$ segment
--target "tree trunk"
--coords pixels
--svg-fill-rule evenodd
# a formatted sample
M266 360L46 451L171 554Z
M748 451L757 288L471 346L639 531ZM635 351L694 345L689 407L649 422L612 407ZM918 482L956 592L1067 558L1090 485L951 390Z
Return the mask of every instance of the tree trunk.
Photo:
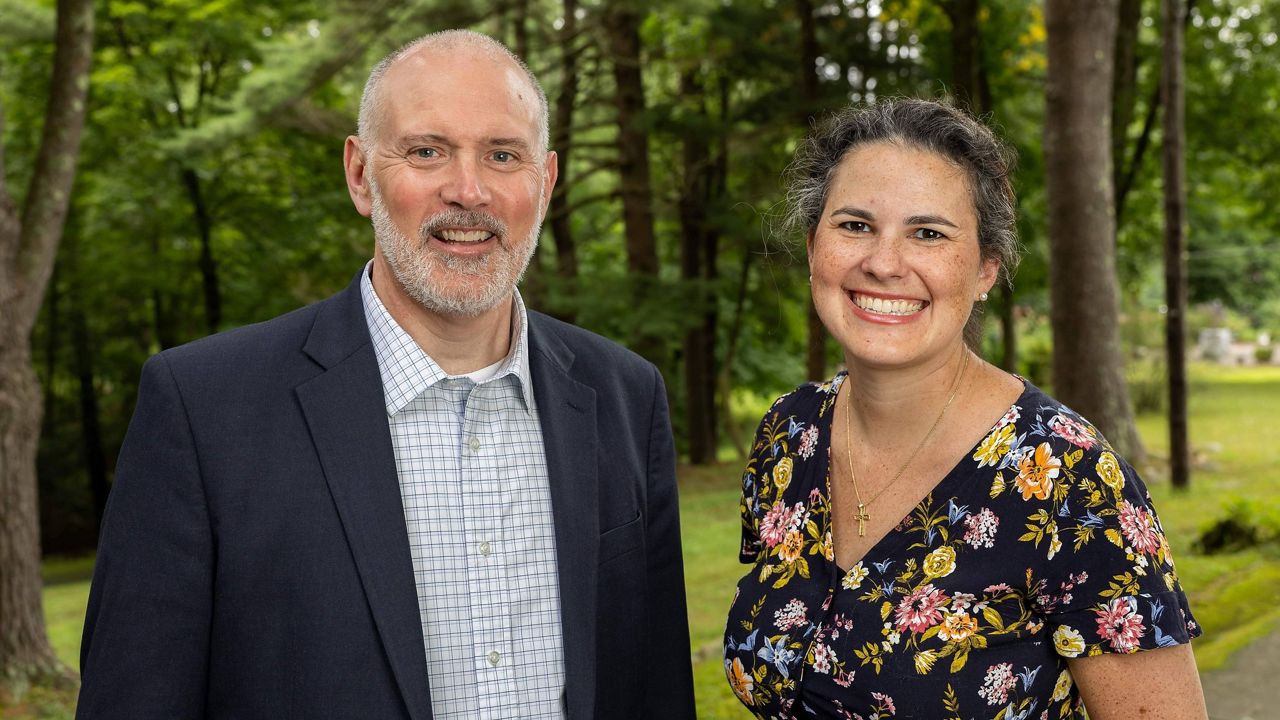
M1166 320L1166 344L1169 384L1170 473L1172 485L1183 490L1190 485L1190 455L1188 435L1185 316L1187 301L1187 284L1184 259L1186 215L1183 49L1184 41L1184 4L1182 0L1163 0L1164 16L1163 38L1162 91L1164 108L1163 143L1164 179L1166 304L1168 309Z
M560 34L560 51L561 83L556 101L552 145L557 154L559 180L550 200L549 221L556 252L557 276L562 285L567 285L572 293L578 274L578 261L570 214L568 210L568 194L572 184L569 177L571 155L573 144L572 127L578 91L578 73L577 0L563 0L563 23ZM556 309L556 317L572 323L576 316L575 303L567 303L564 307Z
M800 21L801 34L800 39L799 71L800 91L799 115L800 127L809 129L813 115L819 108L819 90L816 64L819 53L812 0L795 0L795 8ZM821 380L826 378L827 368L826 350L828 333L810 296L808 300L807 317L806 376L810 380Z
M642 308L647 298L656 288L659 266L654 229L653 198L650 179L648 132L644 115L646 107L640 60L641 45L639 35L641 16L630 2L619 0L608 5L603 22L613 57L618 134L620 195L622 199L625 242L628 274L635 293L633 307ZM632 333L632 348L663 369L666 364L661 352L662 340L651 331L642 327Z
M1118 23L1115 38L1112 125L1113 187L1116 197L1115 204L1118 230L1123 216L1121 192L1127 172L1128 129L1134 118L1137 94L1138 35L1142 13L1142 0L1119 0Z
M1008 372L1015 374L1018 370L1018 347L1017 338L1015 292L1011 284L999 283L996 288L999 305L1001 327L1002 349L1001 367Z
M17 216L7 190L4 157L0 153L0 700L21 697L31 682L69 677L49 645L42 608L37 483L35 468L42 403L40 387L31 362L31 333L51 274L68 207L84 123L93 41L93 4L91 0L58 0L53 70L41 141L21 217Z
M209 334L217 333L220 327L222 318L222 306L218 268L212 249L212 221L207 209L199 176L192 168L182 168L181 173L192 204L193 216L200 242L200 254L198 264L201 273L204 296L206 327Z
M678 203L681 229L681 278L691 287L697 288L697 300L693 305L700 310L695 317L698 321L687 329L683 342L685 413L687 424L684 431L689 443L689 462L700 466L714 461L716 451L715 422L714 323L708 328L705 308L714 307L715 299L706 280L709 266L715 263L715 254L704 254L709 233L708 206L710 191L711 158L705 128L686 126L683 130L683 163L684 179ZM705 117L706 109L699 67L690 67L681 72L680 91L685 102L698 106L694 116Z
M1045 151L1049 215L1051 317L1053 329L1054 389L1059 399L1095 423L1120 452L1136 463L1142 460L1143 451L1136 430L1125 375L1119 328L1119 295L1115 265L1111 143L1111 95L1095 88L1111 86L1118 0L1047 0L1045 11L1048 57Z
M79 400L84 458L95 514L95 531L99 528L105 509L108 490L106 457L103 447L99 407L95 383L95 373L92 343L88 327L82 291L82 275L80 271L78 238L72 222L69 226L65 241L72 279L70 284L69 297L71 304L70 320L76 371L79 383Z
M951 30L952 83L953 91L960 103L976 116L990 110L981 103L980 51L979 0L952 0L943 6L951 21Z

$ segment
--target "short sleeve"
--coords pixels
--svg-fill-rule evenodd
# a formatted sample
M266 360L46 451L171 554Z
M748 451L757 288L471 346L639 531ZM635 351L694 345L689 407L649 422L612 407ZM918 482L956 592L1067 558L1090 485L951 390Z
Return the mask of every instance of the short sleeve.
M1130 652L1186 643L1201 634L1177 577L1171 552L1146 486L1134 470L1103 440L1092 446L1066 445L1059 481L1066 487L1059 491L1054 531L1042 586L1033 603L1045 614L1057 653L1065 657Z
M754 437L749 458L741 479L742 491L740 499L741 533L741 541L739 559L743 564L752 564L756 561L762 549L762 544L759 531L760 514L759 479L761 463L765 462L770 445L767 433L770 418L774 411L772 409L761 419Z

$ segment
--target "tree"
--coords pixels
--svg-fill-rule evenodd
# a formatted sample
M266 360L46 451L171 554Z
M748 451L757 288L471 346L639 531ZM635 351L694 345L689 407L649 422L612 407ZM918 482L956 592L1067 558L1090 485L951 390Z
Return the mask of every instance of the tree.
M1184 3L1180 0L1163 0L1163 52L1161 91L1164 107L1163 138L1165 233L1166 339L1169 388L1170 476L1173 487L1185 488L1189 485L1190 457L1188 444L1185 311L1188 304L1184 254L1184 232L1186 221L1184 94L1183 53Z
M642 45L639 31L642 16L630 0L612 0L604 12L603 23L607 41L611 50L618 126L619 178L627 262L636 308L643 308L643 302L656 288L659 269L659 260L654 225L654 204L649 162L649 135L645 117L646 103L641 68ZM666 366L661 338L641 324L633 332L632 348L662 368Z
M1111 93L1095 89L1112 85L1118 0L1047 0L1045 12L1048 64L1046 90L1045 147L1050 257L1049 279L1053 333L1053 376L1056 395L1065 403L1094 422L1121 452L1135 463L1143 458L1124 372L1124 362L1119 331L1119 296L1114 247L1115 224L1112 183Z
M93 41L93 4L91 0L58 0L52 80L40 144L20 216L8 191L3 151L0 146L0 696L20 696L29 682L65 676L49 644L43 618L35 460L42 407L40 386L32 364L31 336L52 270L69 205L85 117Z
M800 40L798 74L800 97L798 112L801 127L808 129L813 116L819 109L820 99L817 70L817 60L820 52L815 25L814 10L811 0L795 0L796 12L800 21ZM824 380L826 375L827 331L811 297L806 300L807 316L806 374L808 380Z

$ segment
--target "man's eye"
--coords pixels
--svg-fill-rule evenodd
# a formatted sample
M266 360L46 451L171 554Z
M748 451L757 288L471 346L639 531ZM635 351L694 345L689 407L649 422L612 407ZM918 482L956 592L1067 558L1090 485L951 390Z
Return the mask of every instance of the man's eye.
M507 163L513 161L514 157L512 153L505 151L495 151L491 156L496 162L503 163Z
M420 148L413 151L413 153L416 157L425 158L433 158L438 156L437 151L433 148Z
M912 237L927 240L937 240L946 238L944 234L929 228L919 228L913 233Z

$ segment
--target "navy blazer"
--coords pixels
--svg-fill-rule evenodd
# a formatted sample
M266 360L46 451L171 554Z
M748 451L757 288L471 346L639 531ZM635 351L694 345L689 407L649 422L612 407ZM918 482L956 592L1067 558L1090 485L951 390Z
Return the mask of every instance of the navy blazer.
M410 553L379 373L356 277L349 287L327 300L277 318L163 352L147 361L103 525L84 629L79 718L184 719L432 718L427 669ZM656 368L636 355L584 330L529 312L530 363L551 485L560 586L568 719L693 718L694 712L672 441L664 385Z

